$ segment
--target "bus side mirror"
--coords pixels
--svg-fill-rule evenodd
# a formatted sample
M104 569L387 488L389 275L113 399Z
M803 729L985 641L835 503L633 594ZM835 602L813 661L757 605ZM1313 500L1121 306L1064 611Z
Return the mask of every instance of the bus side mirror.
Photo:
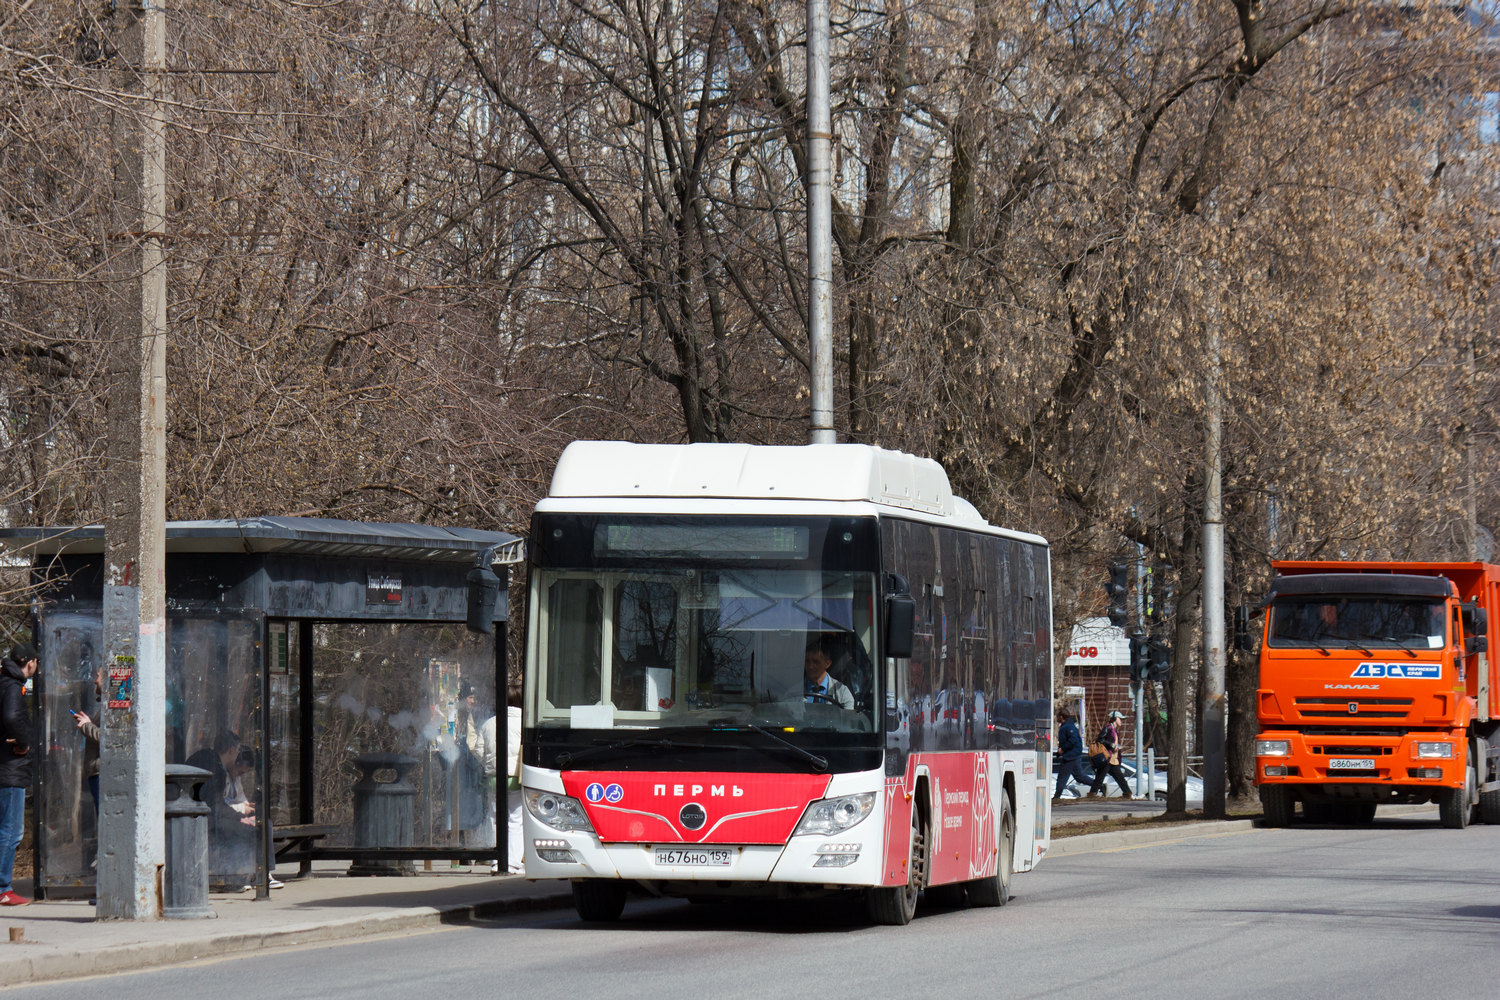
M915 618L916 606L905 580L901 577L893 574L888 580L888 591L884 600L885 622L883 656L890 658L910 658L914 648Z

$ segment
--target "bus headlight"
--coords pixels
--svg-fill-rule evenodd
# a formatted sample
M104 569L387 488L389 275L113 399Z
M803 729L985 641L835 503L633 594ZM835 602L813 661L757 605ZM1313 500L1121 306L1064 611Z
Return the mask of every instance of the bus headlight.
M1452 759L1454 748L1453 743L1445 742L1416 742L1415 747L1415 757L1420 758L1435 758Z
M1260 757L1285 757L1290 755L1290 742L1286 740L1256 740L1255 745L1255 756Z
M811 834L833 834L851 828L869 815L873 808L876 792L867 792L816 801L810 806L794 831L794 835Z
M524 790L524 799L528 812L540 822L560 831L595 832L579 800L569 796L547 791L528 790Z

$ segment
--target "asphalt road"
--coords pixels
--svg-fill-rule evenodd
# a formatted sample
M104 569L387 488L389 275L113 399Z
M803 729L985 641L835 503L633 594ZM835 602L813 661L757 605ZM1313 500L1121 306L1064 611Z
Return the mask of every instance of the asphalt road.
M656 1000L806 996L1152 997L1413 998L1491 993L1500 969L1500 826L1444 831L1430 818L1399 817L1356 829L1295 827L1192 838L1170 843L1048 859L1036 872L1016 877L1016 899L1002 910L944 909L926 904L907 928L869 927L845 904L693 905L675 901L632 901L620 925L582 926L570 912L531 914L400 938L275 951L157 971L7 990L22 997L106 996L113 1000L193 996L338 1000L389 997L405 1000L478 996L647 997Z

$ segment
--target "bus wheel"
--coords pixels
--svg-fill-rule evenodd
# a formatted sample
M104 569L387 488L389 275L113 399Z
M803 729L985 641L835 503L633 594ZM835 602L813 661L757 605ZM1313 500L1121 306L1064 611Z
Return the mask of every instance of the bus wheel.
M927 848L925 831L921 823L920 812L914 801L912 811L911 843L907 882L904 886L880 887L867 890L867 910L870 918L877 924L899 926L907 925L914 915L918 896L926 880L927 862Z
M580 919L589 922L614 922L621 916L626 898L626 886L623 881L611 880L583 880L572 883L572 890L575 908Z
M1004 906L1009 900L1012 875L1015 840L1015 823L1008 796L1002 792L1000 796L999 841L995 875L968 883L968 893L971 904L977 907Z
M1278 785L1262 785L1259 790L1263 811L1263 825L1269 827L1286 827L1290 824L1293 807L1292 793L1289 787Z

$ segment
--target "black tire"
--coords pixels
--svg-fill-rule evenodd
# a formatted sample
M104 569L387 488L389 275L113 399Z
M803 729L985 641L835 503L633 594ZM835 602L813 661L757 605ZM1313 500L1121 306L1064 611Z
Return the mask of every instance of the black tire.
M1004 906L1009 900L1014 867L1015 831L1015 820L1010 805L1009 796L1002 791L1000 795L1000 809L998 839L998 852L995 875L966 883L969 900L974 907L987 907Z
M931 906L946 909L961 909L966 907L969 901L966 895L965 883L946 883L938 885L930 885L923 891L923 899Z
M573 882L572 888L575 910L582 921L606 923L618 920L623 910L627 894L625 882L616 880L586 880Z
M1351 806L1351 822L1356 825L1370 825L1375 819L1377 804L1372 802L1361 802Z
M1444 828L1455 829L1463 829L1468 826L1471 816L1471 804L1476 781L1474 770L1472 766L1466 768L1464 786L1457 789L1441 789L1438 794L1440 822Z
M1480 792L1479 808L1482 822L1489 825L1500 825L1500 789Z
M927 848L926 835L917 804L912 802L911 837L908 868L908 882L903 886L881 887L869 889L866 895L867 914L874 923L902 927L909 924L915 913L918 896L925 885L927 873Z
M1267 827L1285 827L1290 824L1293 810L1292 790L1288 787L1279 785L1262 785L1259 790L1263 811L1263 825Z

